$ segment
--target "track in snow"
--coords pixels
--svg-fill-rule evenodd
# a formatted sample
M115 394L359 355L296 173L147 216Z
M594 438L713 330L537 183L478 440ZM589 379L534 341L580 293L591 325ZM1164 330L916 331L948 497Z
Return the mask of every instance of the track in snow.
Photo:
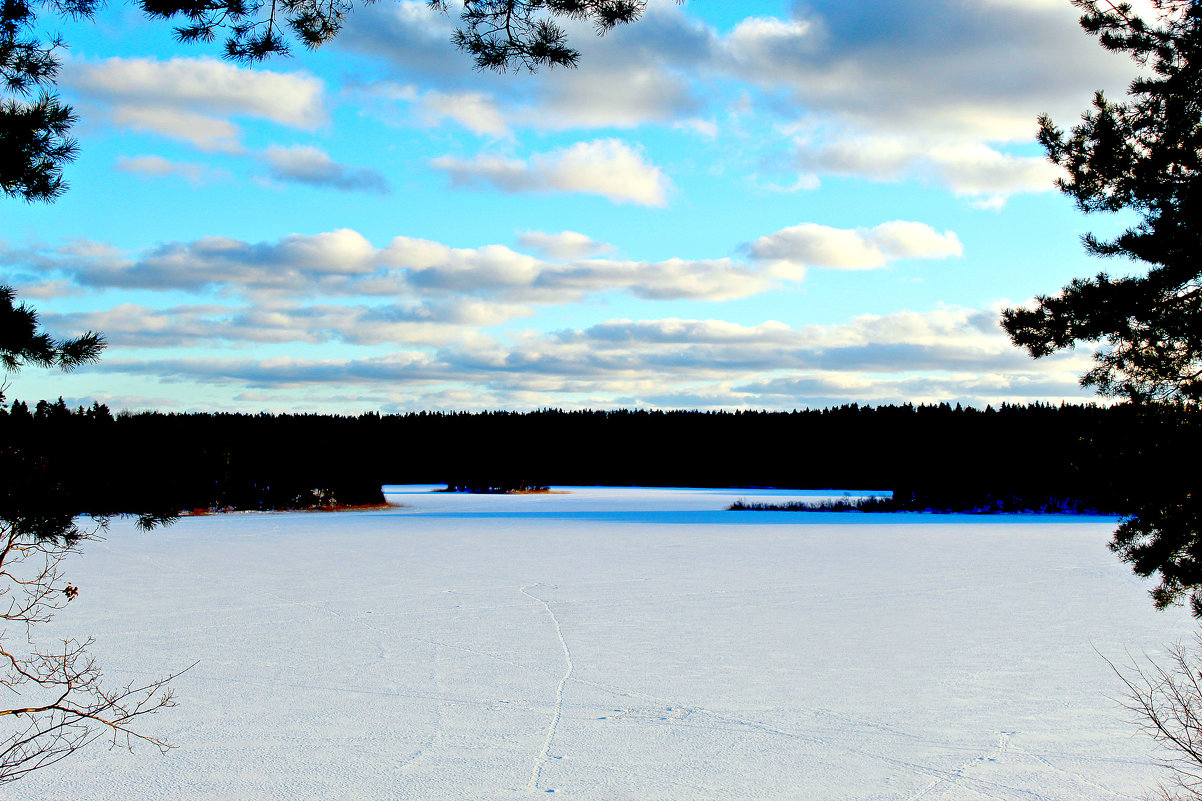
M557 686L555 708L543 745L535 759L527 789L534 791L538 790L543 770L550 756L550 750L562 715L564 688L570 678L574 668L569 647L564 639L560 623L554 612L546 601L526 591L538 584L524 586L519 590L522 594L540 603L553 622L557 637L563 652L566 669Z

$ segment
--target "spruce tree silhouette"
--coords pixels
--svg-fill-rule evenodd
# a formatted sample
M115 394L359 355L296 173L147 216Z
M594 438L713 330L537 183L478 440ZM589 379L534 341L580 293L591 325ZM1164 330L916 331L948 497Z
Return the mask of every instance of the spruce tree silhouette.
M1081 382L1105 396L1124 398L1138 405L1173 404L1196 410L1202 403L1202 3L1189 0L1152 0L1156 16L1150 22L1134 12L1129 3L1072 0L1084 13L1080 23L1108 49L1126 53L1146 69L1132 84L1127 99L1115 103L1098 91L1091 110L1068 134L1042 116L1039 137L1051 160L1066 171L1058 186L1085 212L1134 212L1137 222L1110 241L1088 234L1083 238L1087 251L1096 256L1127 259L1145 269L1144 275L1114 278L1103 272L1090 279L1075 279L1057 295L1038 297L1035 307L1006 309L1002 323L1014 342L1038 358L1085 341L1103 345ZM1159 485L1149 492L1131 493L1124 510L1132 515L1117 530L1112 547L1140 575L1160 578L1152 598L1159 609L1188 597L1194 615L1202 618L1202 502L1197 493L1198 470L1169 469L1166 462L1158 473ZM1163 441L1144 445L1145 450L1166 447ZM1177 437L1173 426L1162 437Z

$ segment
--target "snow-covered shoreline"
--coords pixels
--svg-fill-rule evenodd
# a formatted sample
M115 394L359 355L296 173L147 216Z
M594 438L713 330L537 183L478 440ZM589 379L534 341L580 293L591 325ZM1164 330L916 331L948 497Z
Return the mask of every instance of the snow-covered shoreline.
M189 517L162 531L140 535L122 521L67 566L82 595L43 632L45 637L95 635L97 659L115 684L200 664L176 681L179 705L146 725L180 747L166 756L98 749L0 790L0 798L155 801L306 799L504 799L554 795L577 799L1085 799L1137 797L1158 778L1149 745L1114 699L1122 690L1104 660L1157 651L1195 628L1182 609L1154 612L1141 582L1105 548L1114 519L1039 515L771 515L724 511L737 497L777 501L825 496L781 490L580 487L563 494L481 496L431 492L427 486L386 488L397 508L330 515L292 513Z

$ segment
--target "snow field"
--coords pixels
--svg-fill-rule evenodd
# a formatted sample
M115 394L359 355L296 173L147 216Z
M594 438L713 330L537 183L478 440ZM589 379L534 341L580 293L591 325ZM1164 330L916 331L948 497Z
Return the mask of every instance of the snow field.
M165 530L141 535L122 523L68 566L81 595L41 636L94 635L96 658L116 685L198 665L175 681L179 706L145 722L143 728L180 746L165 757L142 747L134 755L97 748L0 790L0 798L87 801L494 799L780 799L1015 800L1136 799L1159 778L1151 747L1116 701L1122 689L1102 656L1120 662L1189 636L1194 628L1183 609L1155 613L1140 581L1106 549L1114 519L1081 517L810 514L723 511L733 500L794 500L802 492L571 487L567 494L468 497L399 486L388 494L402 509L335 514L251 514L188 518Z

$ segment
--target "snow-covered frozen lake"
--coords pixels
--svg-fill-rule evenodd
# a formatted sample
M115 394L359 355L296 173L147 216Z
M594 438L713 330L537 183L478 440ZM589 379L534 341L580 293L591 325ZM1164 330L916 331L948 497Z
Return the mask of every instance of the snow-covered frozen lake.
M114 685L198 665L175 682L179 705L142 726L180 746L165 757L146 747L132 755L99 747L0 790L0 798L85 801L504 799L547 797L600 801L686 799L1060 800L1137 798L1159 778L1149 745L1117 703L1121 687L1104 660L1157 652L1195 629L1182 609L1155 613L1140 581L1106 549L1113 518L762 513L723 511L733 500L797 499L798 491L572 488L565 495L475 496L428 492L431 487L394 487L388 497L403 509L333 514L249 514L188 518L165 530L141 535L122 522L68 567L82 594L44 633L96 636L95 653Z

